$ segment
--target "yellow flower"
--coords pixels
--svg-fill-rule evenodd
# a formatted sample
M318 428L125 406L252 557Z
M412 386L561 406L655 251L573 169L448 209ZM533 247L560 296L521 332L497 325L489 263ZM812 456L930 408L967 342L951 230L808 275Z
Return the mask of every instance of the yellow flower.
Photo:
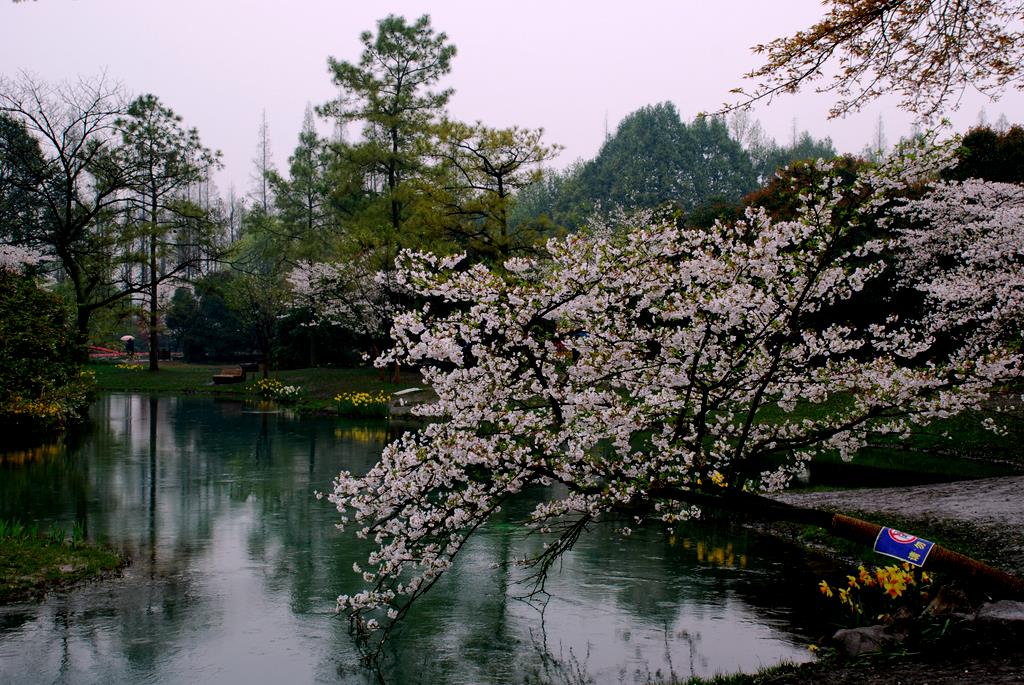
M833 597L833 592L826 581L822 580L819 584L819 589L822 594L829 598Z

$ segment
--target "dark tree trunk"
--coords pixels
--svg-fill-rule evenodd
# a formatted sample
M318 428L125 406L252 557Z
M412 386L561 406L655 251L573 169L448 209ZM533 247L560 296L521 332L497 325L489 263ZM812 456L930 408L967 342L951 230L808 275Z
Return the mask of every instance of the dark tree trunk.
M87 362L89 357L88 344L88 339L89 323L92 310L79 304L77 308L76 319L76 332L75 361L83 364Z
M159 370L158 356L159 352L158 313L158 281L156 269L157 265L157 239L154 231L150 238L149 263L150 274L149 321L149 371L155 372Z
M882 526L844 515L822 510L801 508L786 504L758 495L746 493L735 493L724 496L715 496L666 488L656 490L652 495L674 499L704 507L747 514L758 520L779 521L819 526L833 535L861 544L873 547ZM1000 597L1024 599L1024 579L935 544L927 558L926 567L970 582L974 586Z

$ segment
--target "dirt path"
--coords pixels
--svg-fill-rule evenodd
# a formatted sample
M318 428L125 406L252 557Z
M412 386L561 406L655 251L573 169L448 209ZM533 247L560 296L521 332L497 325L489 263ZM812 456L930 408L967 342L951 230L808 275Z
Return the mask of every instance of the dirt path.
M881 488L779 495L777 499L796 505L871 516L880 524L888 514L900 519L933 522L964 529L971 535L986 538L986 543L978 546L993 550L989 562L1011 572L1024 575L1024 476L989 479L887 489ZM891 685L895 683L942 685L990 684L1001 685L1024 683L1024 628L1008 626L962 642L951 649L928 655L914 655L864 664L826 662L807 665L782 674L752 679L751 683L758 685Z
M997 565L1009 571L1024 574L1024 476L1016 476L898 488L880 488L808 493L787 493L777 496L780 500L799 506L884 515L888 513L904 518L919 520L936 520L962 524L991 540L998 540L1000 552Z

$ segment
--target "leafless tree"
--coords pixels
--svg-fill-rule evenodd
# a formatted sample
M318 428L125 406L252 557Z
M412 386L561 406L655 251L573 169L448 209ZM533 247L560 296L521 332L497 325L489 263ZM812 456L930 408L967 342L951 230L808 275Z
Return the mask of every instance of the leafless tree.
M755 47L753 51L766 57L763 65L745 76L757 84L750 92L742 88L733 90L743 99L724 108L730 110L785 93L793 93L810 83L818 83L817 91L837 96L829 116L836 117L858 110L882 94L893 92L901 97L901 106L927 120L948 107L956 108L965 90L969 87L995 98L1008 87L1024 88L1024 2L1010 0L827 0L825 17L809 28Z

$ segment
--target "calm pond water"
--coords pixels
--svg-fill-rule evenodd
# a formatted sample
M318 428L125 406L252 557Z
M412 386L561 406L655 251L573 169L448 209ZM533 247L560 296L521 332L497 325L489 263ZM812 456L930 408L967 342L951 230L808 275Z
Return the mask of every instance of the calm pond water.
M118 394L102 397L93 408L94 427L67 446L0 457L0 517L64 526L83 521L90 539L107 541L133 558L123 577L52 595L43 602L0 607L0 683L372 683L379 675L361 667L345 621L334 615L334 598L362 586L350 567L367 556L367 544L333 528L336 512L312 492L328 489L337 470L368 470L389 437L387 424L354 424L332 419L300 419L235 402ZM383 662L382 673L387 683L644 682L673 673L680 677L755 669L784 660L807 660L807 637L792 633L791 625L809 625L813 608L799 608L793 599L813 597L815 580L795 551L747 533L706 527L635 533L626 539L599 528L581 540L547 584L552 596L543 614L518 598L526 592L519 570L506 564L541 543L499 520L469 546L458 564L410 616Z

